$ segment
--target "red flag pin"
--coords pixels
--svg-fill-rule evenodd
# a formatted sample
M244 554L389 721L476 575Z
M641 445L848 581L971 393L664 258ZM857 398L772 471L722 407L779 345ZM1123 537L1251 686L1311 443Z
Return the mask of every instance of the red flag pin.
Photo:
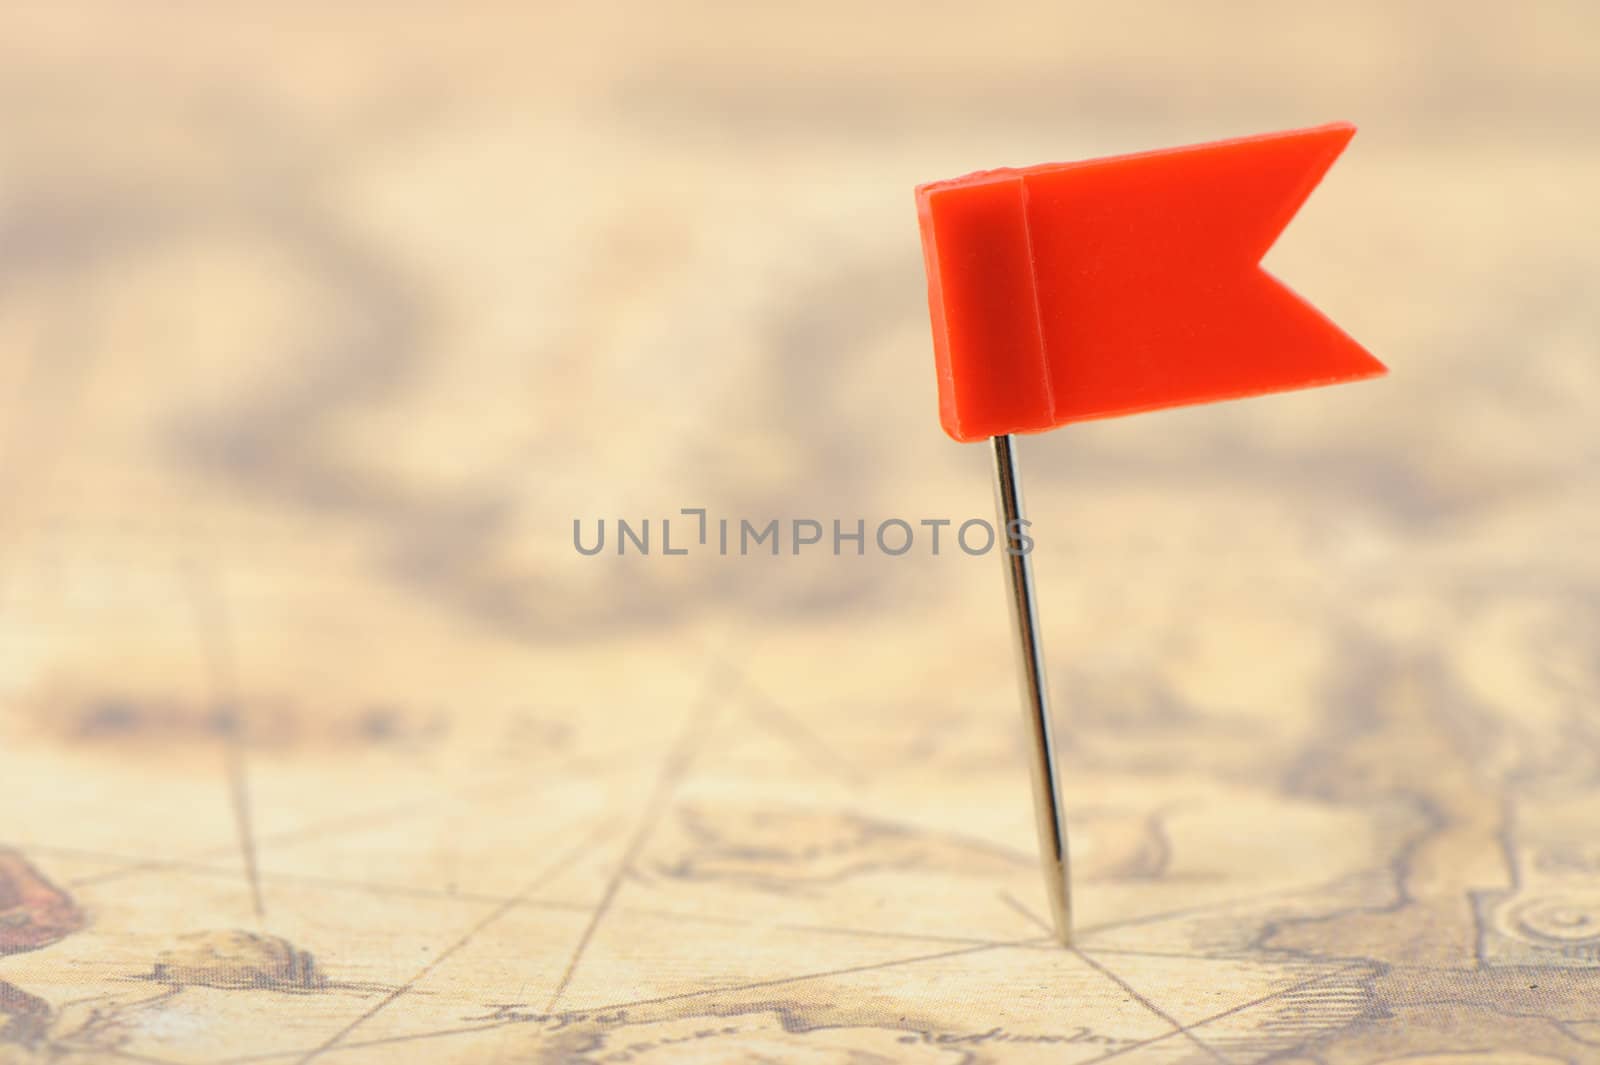
M1355 133L1353 124L1333 125L1081 162L989 171L919 186L916 192L927 275L943 428L959 442L992 438L1014 624L1020 645L1025 707L1033 738L1032 778L1047 891L1058 938L1070 941L1071 919L1066 826L1060 800L1030 558L1024 549L1024 515L1012 433L1043 431L1072 422L1355 380L1384 374L1387 368L1324 316L1260 267L1260 260Z

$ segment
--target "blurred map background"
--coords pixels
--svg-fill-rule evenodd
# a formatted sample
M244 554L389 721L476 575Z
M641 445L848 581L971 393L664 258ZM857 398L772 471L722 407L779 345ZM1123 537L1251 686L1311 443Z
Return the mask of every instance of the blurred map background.
M16 3L0 14L0 1062L786 1062L1539 1063L1600 1061L1600 327L1599 8L1576 3L966 5L806 3L232 5ZM737 521L990 517L988 453L940 434L911 186L982 167L1107 154L1338 120L1362 131L1266 262L1393 368L1382 382L1077 427L1022 443L1074 831L1078 949L1046 937L999 561L955 552L663 556L658 523L688 506ZM578 554L571 526L625 518L657 526L650 555Z

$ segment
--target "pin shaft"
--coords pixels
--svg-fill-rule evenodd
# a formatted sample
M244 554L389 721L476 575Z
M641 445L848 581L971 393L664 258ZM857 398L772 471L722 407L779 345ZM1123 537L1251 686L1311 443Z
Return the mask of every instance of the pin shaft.
M1001 553L1006 567L1014 627L1018 641L1024 711L1031 737L1031 775L1041 859L1053 924L1059 941L1071 945L1071 915L1067 827L1059 796L1056 761L1030 554L1022 549L1025 517L1013 437L1008 434L993 437L997 504L1002 525L1000 534L1007 549Z

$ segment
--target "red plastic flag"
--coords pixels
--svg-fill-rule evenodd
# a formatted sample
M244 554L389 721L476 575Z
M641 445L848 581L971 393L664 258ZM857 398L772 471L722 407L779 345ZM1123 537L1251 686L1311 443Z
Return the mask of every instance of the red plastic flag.
M1354 134L1354 125L1340 124L1083 162L989 171L918 187L917 196L937 360L942 425L959 442L1052 428L1071 422L1359 379L1384 374L1387 368L1319 312L1262 269L1259 261Z

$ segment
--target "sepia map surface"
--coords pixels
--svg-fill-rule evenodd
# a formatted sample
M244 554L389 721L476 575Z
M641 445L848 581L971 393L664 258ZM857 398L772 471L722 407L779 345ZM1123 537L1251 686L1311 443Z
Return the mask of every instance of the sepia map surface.
M1600 1062L1600 229L1595 7L1573 4L1054 5L826 4L13 6L0 16L0 1063L567 1063L1511 1065ZM1064 950L1047 933L999 559L961 549L959 526L992 515L987 451L940 434L911 185L983 167L1090 156L1338 120L1362 131L1266 262L1392 366L1383 381L1072 428L1021 443L1072 828L1077 942ZM740 549L740 527L778 520L778 548ZM898 556L874 535L893 519L915 534ZM797 520L824 532L795 550Z

